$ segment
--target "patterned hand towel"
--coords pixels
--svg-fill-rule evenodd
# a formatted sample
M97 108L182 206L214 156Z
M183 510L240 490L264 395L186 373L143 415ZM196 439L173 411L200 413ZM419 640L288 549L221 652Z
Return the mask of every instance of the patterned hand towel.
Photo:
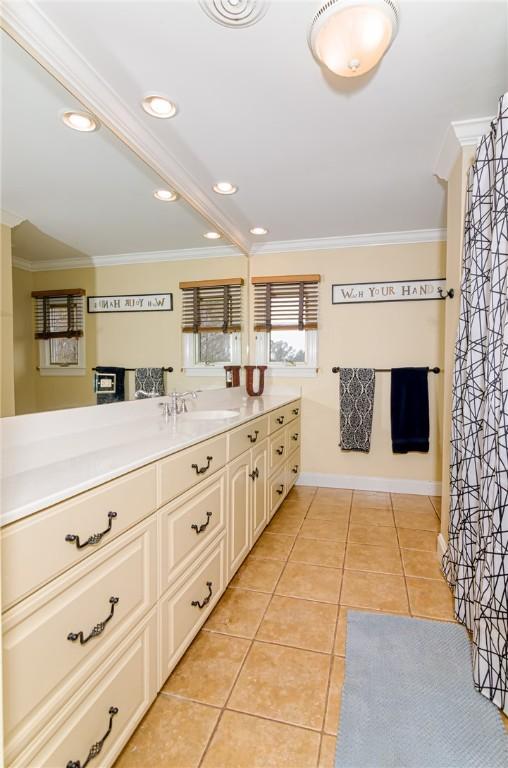
M371 368L340 368L340 446L343 450L369 452L370 448L375 388L375 370Z
M135 398L140 399L152 396L162 396L165 394L164 379L164 368L142 367L135 370Z

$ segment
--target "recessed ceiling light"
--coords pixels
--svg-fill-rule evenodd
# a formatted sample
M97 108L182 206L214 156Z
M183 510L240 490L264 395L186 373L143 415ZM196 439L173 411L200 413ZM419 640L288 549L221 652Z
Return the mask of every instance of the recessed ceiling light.
M251 234L260 236L261 235L266 235L268 232L268 230L262 227L254 227L250 229Z
M96 130L98 127L98 121L91 115L83 112L67 111L63 113L62 118L63 122L70 128L83 132L90 132Z
M162 96L153 94L148 96L143 99L142 104L143 109L150 115L155 117L164 119L173 117L177 113L177 108L175 104Z
M158 189L153 194L155 198L161 201L168 202L173 202L177 200L179 196L174 190L164 189Z
M222 181L217 183L213 186L213 190L217 193L223 195L230 195L236 193L238 189L238 187L229 182Z
M220 239L221 235L217 232L213 231L211 231L203 234L204 237L211 240Z

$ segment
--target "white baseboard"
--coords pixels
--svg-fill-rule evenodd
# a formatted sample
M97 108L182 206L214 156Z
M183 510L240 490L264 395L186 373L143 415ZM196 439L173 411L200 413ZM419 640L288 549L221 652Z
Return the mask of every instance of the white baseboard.
M443 556L446 550L447 546L446 542L442 533L439 533L439 534L437 538L437 553L441 562Z
M356 490L362 490L437 496L441 496L441 482L434 481L412 480L393 478L349 475L337 475L320 473L302 472L297 481L297 485L305 485L334 488L344 488Z

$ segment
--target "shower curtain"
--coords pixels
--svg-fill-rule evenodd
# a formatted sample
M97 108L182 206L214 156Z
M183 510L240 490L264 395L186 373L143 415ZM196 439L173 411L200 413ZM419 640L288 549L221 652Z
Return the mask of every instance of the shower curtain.
M490 133L482 138L468 177L459 327L456 345L453 388L450 519L448 547L443 559L445 574L454 591L456 617L472 632L474 680L477 689L508 713L508 305L508 92L500 99L497 119L493 121Z

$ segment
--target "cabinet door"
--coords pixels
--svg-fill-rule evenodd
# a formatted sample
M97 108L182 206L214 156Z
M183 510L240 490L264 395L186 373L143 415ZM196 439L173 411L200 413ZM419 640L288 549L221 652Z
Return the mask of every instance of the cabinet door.
M268 521L268 471L269 457L268 452L269 444L268 440L264 440L258 447L251 450L252 462L252 540L251 545L255 542L262 532Z
M249 474L251 470L250 461L250 452L248 451L229 464L228 470L229 502L228 527L228 567L229 579L234 574L250 549L251 543L250 505L252 480Z

